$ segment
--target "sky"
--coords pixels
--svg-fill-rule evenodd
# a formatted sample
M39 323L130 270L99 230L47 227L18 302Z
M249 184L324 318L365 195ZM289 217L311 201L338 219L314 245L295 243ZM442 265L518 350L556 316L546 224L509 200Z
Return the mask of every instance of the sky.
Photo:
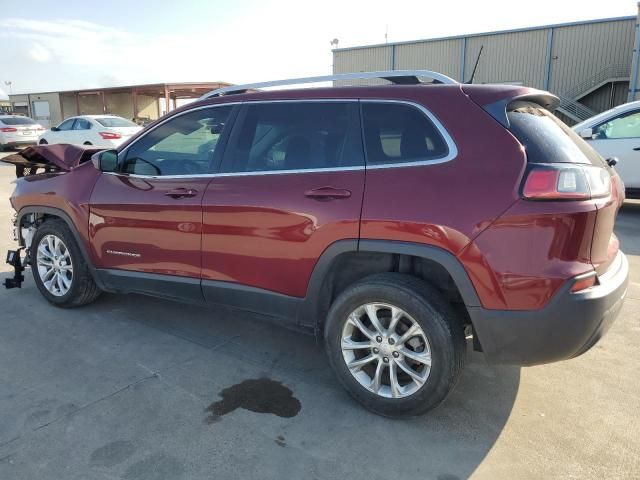
M12 93L26 93L149 83L192 81L220 81L244 83L294 77L331 74L332 68L331 40L337 38L341 47L385 42L385 32L389 42L491 31L591 19L635 15L638 8L635 0L488 0L350 1L346 0L296 1L138 0L98 2L84 0L30 1L0 0L0 97L10 91L5 82L11 81Z

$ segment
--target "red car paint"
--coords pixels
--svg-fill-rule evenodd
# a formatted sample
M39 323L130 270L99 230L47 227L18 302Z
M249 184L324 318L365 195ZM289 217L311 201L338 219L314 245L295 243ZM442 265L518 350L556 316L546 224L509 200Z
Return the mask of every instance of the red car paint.
M11 202L17 210L34 205L46 205L61 209L72 218L96 268L119 269L232 282L296 297L305 297L311 274L321 254L336 241L346 239L402 241L437 246L460 259L484 308L507 310L535 310L544 307L561 285L577 275L602 267L617 254L617 243L611 240L613 223L622 199L617 181L609 198L576 202L535 202L523 200L518 192L527 162L522 146L511 133L487 115L484 105L537 91L521 87L436 85L427 87L395 86L293 90L235 95L194 103L170 113L167 118L198 106L261 100L330 99L375 99L411 101L425 106L440 120L457 146L458 156L446 163L410 167L269 176L208 177L189 179L140 178L102 173L85 163L67 172L31 177L19 181ZM323 202L305 197L306 190L322 187L350 190L351 197ZM191 197L177 199L166 195L179 187L196 193ZM150 129L152 125L121 146L121 150ZM125 256L109 253L121 251L133 254Z

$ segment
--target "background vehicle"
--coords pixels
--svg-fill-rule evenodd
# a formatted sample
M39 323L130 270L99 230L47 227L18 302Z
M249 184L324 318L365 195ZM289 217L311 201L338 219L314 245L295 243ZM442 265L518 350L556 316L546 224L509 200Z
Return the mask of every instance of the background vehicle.
M42 126L29 117L14 115L4 115L0 114L0 150L11 147L19 146L32 145L37 143L39 134L45 129Z
M613 108L574 126L573 129L606 159L615 157L619 160L614 167L625 184L627 198L640 198L640 101L635 101Z
M143 128L138 125L121 117L113 115L85 115L66 119L61 124L46 131L40 137L38 144L52 144L65 143L79 145L90 145L107 148L114 148L118 146Z
M363 406L384 416L407 416L425 412L443 401L457 382L466 358L465 332L473 333L474 345L492 362L532 366L582 355L603 336L620 311L628 283L628 265L612 229L624 196L618 175L581 138L549 112L559 101L548 93L517 86L462 85L436 72L391 71L351 74L301 80L297 83L384 77L402 85L287 90L250 93L245 91L286 82L225 87L168 115L118 149L92 153L69 145L38 147L8 159L20 172L41 166L49 173L19 179L10 201L17 212L16 229L41 294L53 304L69 308L89 303L103 291L141 293L215 306L225 305L269 316L281 323L324 335L327 353L338 379ZM6 286L20 285L19 254L9 252L17 274ZM425 76L443 84L421 84L417 76Z

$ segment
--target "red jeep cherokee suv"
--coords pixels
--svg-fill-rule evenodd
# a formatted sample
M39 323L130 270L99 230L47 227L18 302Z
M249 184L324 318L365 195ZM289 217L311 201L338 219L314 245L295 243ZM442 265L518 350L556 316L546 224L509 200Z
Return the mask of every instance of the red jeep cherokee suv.
M432 71L395 71L332 76L331 81L381 77L393 85L254 91L286 82L225 87L161 118L115 151L96 152L71 146L34 147L7 159L17 167L19 179L11 201L17 213L16 232L21 248L8 255L17 272L6 286L20 286L23 265L30 265L38 289L50 303L66 308L95 301L100 292L132 292L203 304L232 306L323 335L331 365L342 384L365 407L384 416L419 415L442 402L455 385L465 361L467 335L491 362L532 365L572 358L585 352L599 340L619 312L627 287L628 263L612 230L624 195L624 186L610 165L551 113L558 99L547 92L516 86L463 85Z

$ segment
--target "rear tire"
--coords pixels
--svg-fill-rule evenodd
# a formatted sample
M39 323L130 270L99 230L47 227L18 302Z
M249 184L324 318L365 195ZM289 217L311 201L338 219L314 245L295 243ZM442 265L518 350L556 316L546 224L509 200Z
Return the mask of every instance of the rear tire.
M409 417L422 414L434 408L444 400L456 385L466 358L466 344L463 329L450 306L436 289L419 279L404 274L387 273L370 276L347 288L334 302L330 309L325 327L325 345L331 365L341 383L353 397L367 409L379 415L390 417Z
M72 233L64 221L59 219L48 219L38 227L32 241L30 255L30 263L35 283L43 296L51 303L58 306L68 308L81 306L92 302L98 298L101 292L95 283L88 266Z
M48 144L48 143L45 139L42 139L39 141L39 145L44 145Z

